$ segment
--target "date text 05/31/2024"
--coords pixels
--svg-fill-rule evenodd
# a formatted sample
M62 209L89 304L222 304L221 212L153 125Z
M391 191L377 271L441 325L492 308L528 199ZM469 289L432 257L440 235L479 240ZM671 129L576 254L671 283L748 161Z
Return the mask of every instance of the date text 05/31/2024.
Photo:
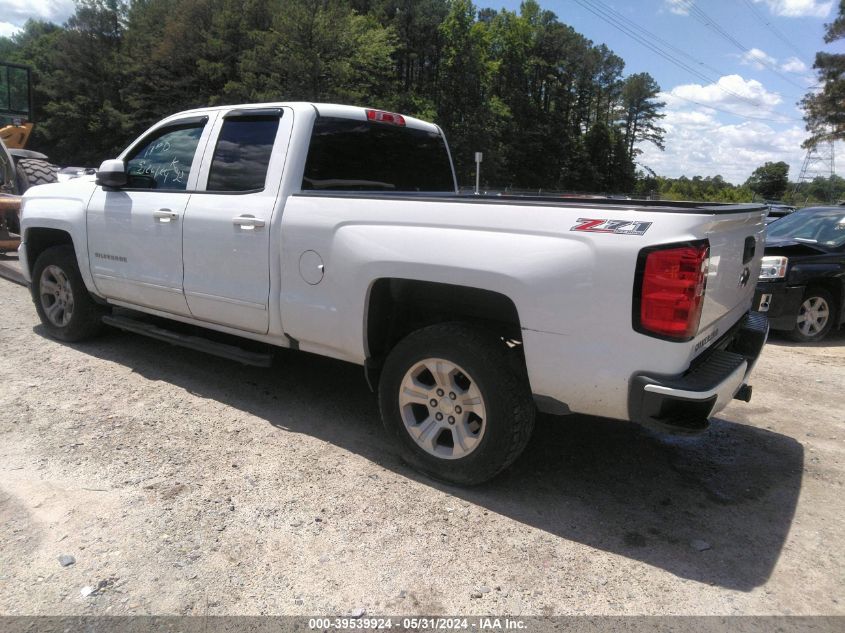
M396 618L311 618L308 622L309 630L383 630L395 628L403 630L525 630L527 625L523 620L510 618L488 617L464 618L460 617L450 618L418 617Z

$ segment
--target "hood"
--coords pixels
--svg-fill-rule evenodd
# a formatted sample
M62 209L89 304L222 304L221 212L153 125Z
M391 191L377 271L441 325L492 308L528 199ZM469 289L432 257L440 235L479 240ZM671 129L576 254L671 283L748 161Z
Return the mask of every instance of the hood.
M788 238L778 238L776 239L768 238L766 242L765 251L765 255L782 255L786 256L791 255L795 256L802 255L813 255L830 252L826 248L820 245L798 241Z
M34 186L29 188L23 195L24 203L31 199L42 198L66 198L82 200L87 203L94 190L97 186L93 178L89 179L85 178L76 178L63 182L59 182Z

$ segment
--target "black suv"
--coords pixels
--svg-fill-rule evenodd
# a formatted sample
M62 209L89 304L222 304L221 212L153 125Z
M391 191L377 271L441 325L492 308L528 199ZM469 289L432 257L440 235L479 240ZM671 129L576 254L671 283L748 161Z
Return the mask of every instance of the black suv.
M845 206L832 207L816 207L803 209L780 219L769 226L765 254L753 304L754 309L767 313L771 329L787 331L793 339L802 342L813 342L821 340L833 329L839 327L845 319L845 216Z

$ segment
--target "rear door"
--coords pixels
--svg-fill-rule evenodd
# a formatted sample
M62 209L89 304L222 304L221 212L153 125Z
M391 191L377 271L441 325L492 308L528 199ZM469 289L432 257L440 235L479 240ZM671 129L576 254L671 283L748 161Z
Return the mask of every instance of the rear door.
M210 129L208 116L196 116L173 121L152 131L132 147L126 155L128 186L119 190L108 190L98 186L87 209L87 222L90 268L98 291L106 297L181 315L189 314L182 287L182 236L184 212L196 183L200 158L198 148L204 148Z
M269 328L270 250L271 228L280 188L282 171L291 130L292 112L287 108L231 110L219 119L212 136L216 141L207 153L201 170L199 191L192 195L185 212L183 250L185 295L190 312L195 318L251 332L266 333Z

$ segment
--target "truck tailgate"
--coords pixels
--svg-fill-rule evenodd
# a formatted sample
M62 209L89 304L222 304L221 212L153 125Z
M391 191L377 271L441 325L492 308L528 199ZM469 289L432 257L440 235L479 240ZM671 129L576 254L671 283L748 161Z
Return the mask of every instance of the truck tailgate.
M724 319L729 326L750 309L765 243L765 212L753 211L729 216L718 216L706 228L706 236L710 245L709 267L699 332L703 333Z

